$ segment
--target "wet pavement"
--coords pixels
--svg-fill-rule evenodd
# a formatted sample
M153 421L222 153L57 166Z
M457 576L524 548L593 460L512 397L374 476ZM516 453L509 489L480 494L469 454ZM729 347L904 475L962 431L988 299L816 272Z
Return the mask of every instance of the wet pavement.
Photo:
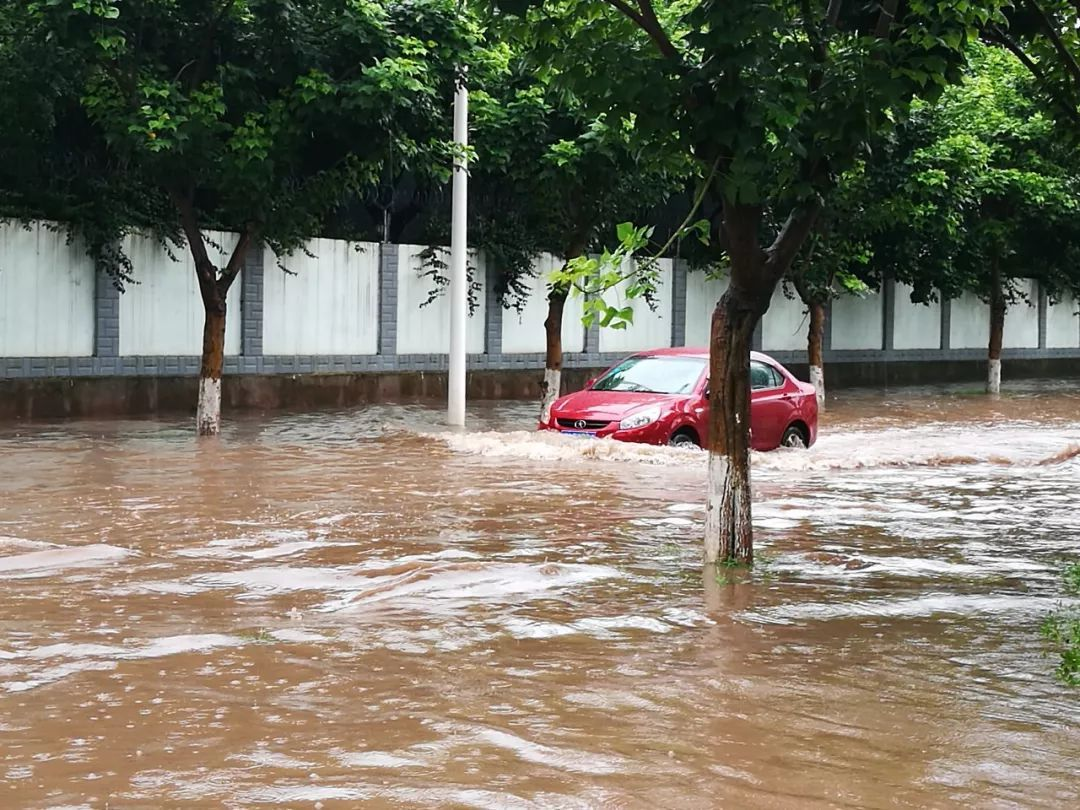
M1080 805L1080 695L1054 682L1037 630L1057 601L1060 560L1080 555L1080 387L1019 385L998 400L960 389L847 392L831 404L815 449L754 455L755 522L760 560L755 574L704 575L700 563L704 454L536 435L531 404L477 404L467 434L440 428L441 411L412 405L232 420L221 439L197 441L184 420L0 424L0 806L33 808L202 806L570 808L1063 807Z

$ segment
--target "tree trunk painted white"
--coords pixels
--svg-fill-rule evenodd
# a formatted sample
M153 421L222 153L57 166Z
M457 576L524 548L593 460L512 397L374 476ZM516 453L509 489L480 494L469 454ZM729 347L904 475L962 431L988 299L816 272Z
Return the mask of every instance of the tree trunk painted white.
M1001 359L989 359L988 364L987 392L993 394L999 394L1001 389Z
M221 417L221 379L202 377L199 381L198 399L196 421L198 434L204 436L218 435L220 431Z
M545 424L550 421L551 413L551 407L558 398L561 390L561 369L545 368L541 399L541 410L540 421Z
M749 490L748 482L741 479L738 467L728 456L715 452L710 452L708 470L705 527L705 547L704 560L706 564L716 564L720 557L722 537L750 537L751 505L745 498ZM733 558L740 559L736 554L731 554ZM735 525L726 522L733 520Z
M815 388L817 402L820 410L824 410L825 396L825 381L824 368L821 366L810 366L809 370L810 378L810 382Z

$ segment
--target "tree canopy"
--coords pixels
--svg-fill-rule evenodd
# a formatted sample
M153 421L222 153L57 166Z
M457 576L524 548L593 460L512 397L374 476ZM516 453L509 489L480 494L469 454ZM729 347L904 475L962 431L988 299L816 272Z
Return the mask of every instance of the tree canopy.
M1000 49L974 47L970 72L961 83L947 90L937 104L915 103L911 116L881 148L861 189L863 206L877 209L869 219L878 222L873 249L875 270L912 285L917 300L972 291L988 299L993 295L991 265L998 264L1005 279L1036 277L1053 292L1080 287L1078 206L1080 202L1080 165L1037 99L1032 78L1015 57Z
M473 55L479 32L450 0L404 0L398 3L344 3L333 0L184 0L175 3L150 0L48 0L8 11L3 59L23 68L5 76L3 90L13 113L4 127L4 142L23 169L7 184L24 208L94 232L96 243L114 240L135 226L195 241L195 229L212 226L258 235L284 255L321 230L324 218L339 205L373 185L390 150L398 161L430 171L448 164L445 102L459 65ZM78 166L92 166L93 195L78 185ZM48 151L38 149L38 138L18 137L18 132L44 133ZM80 205L88 199L122 201L120 206ZM107 267L123 278L124 267Z

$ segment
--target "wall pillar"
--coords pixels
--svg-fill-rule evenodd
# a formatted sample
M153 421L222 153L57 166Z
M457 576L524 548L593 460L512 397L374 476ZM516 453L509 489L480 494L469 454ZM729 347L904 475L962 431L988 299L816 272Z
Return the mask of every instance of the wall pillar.
M399 263L399 245L384 242L379 245L380 254L379 277L380 319L378 341L378 354L382 356L394 356L397 352L398 267Z
M831 297L825 304L825 318L823 330L822 345L823 355L832 350L833 324L833 300Z
M1047 326L1049 305L1048 294L1042 282L1038 282L1038 349L1046 349L1047 345Z
M600 327L598 322L595 321L585 329L585 333L584 350L586 354L594 355L600 352Z
M885 280L882 288L883 326L882 333L883 343L882 347L883 351L890 352L894 349L895 341L896 284L894 279L890 277Z
M94 326L94 356L101 358L115 358L119 356L120 304L120 292L112 278L102 271L98 271L95 275Z
M246 254L241 272L241 355L248 357L258 357L263 355L264 297L264 247L260 241L252 244Z
M671 337L671 346L680 347L686 345L686 335L687 283L687 266L685 261L680 259L673 260L672 279Z
M485 276L485 351L487 355L502 355L502 334L504 307L497 293L498 271L485 260L484 264Z
M941 308L940 312L941 316L941 337L940 350L945 351L950 350L951 338L951 308L952 300L944 297L939 291L939 296L941 304Z

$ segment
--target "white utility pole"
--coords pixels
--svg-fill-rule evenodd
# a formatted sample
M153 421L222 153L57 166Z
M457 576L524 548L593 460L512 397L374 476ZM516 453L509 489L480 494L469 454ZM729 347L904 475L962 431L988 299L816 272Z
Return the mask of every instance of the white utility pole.
M453 132L456 152L453 169L450 277L450 320L448 398L448 423L452 426L464 426L466 393L466 327L468 315L467 290L467 163L465 152L468 142L468 95L464 69L461 70L455 95Z

